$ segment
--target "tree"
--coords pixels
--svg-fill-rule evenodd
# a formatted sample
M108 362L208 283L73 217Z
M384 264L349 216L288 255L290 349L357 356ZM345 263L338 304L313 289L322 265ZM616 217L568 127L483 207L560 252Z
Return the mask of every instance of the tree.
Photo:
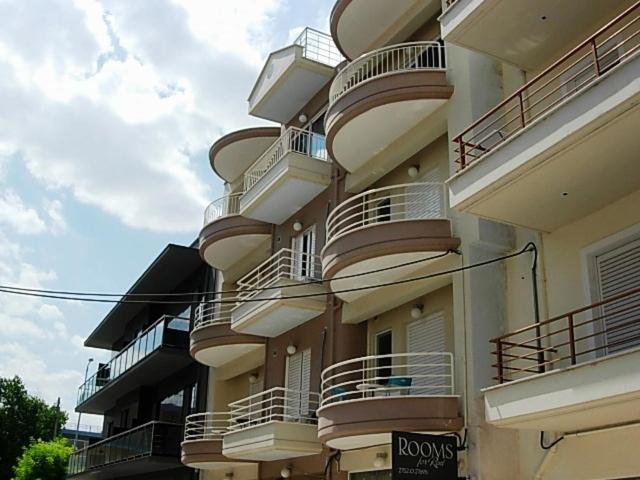
M16 463L17 458L22 454L24 448L31 444L35 440L53 441L56 424L60 429L67 419L67 415L56 407L48 405L41 399L35 396L29 395L20 378L0 378L0 480L9 480L12 475L12 468Z
M69 442L63 438L59 438L50 442L36 441L26 448L23 453L14 469L15 473L14 480L64 480L66 476L69 457L73 450Z

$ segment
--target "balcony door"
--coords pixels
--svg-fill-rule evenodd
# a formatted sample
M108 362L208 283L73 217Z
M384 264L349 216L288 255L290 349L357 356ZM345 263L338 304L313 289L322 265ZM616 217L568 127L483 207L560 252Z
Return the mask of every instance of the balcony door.
M446 351L445 332L445 319L442 311L424 318L409 323L406 328L407 342L407 352L413 354L408 360L408 375L411 379L411 395L446 395L451 393L450 384L450 367L446 362L447 356L440 354Z
M293 252L292 264L292 273L295 279L302 280L315 277L315 264L314 260L315 256L316 240L315 224L298 235L292 238L292 244L291 248Z
M635 294L604 305L594 314L602 319L600 327L595 327L604 334L598 336L599 344L599 355L607 355L640 346L640 294ZM599 300L610 298L640 287L640 238L601 254L595 257L596 286Z
M310 372L311 350L309 349L287 356L286 373L286 383L285 388L287 389L285 405L285 418L289 421L300 421L310 416L309 392L310 386Z

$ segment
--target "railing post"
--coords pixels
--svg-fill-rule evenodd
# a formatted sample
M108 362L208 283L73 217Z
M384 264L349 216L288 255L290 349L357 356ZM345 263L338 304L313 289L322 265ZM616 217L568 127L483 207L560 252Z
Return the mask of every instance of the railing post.
M502 347L502 343L501 339L496 339L495 343L496 345L496 349L497 363L496 361L497 369L497 379L499 384L502 384L504 380L503 357Z
M576 354L575 335L573 314L569 314L567 318L568 322L568 332L569 338L570 356L571 364L574 365L577 363Z
M524 128L526 125L524 107L524 102L522 92L522 90L518 92L519 106L520 112L520 116L522 128Z
M597 49L596 39L594 37L591 41L592 52L594 60L594 64L596 73L596 77L600 77L601 73L599 61Z
M457 138L458 144L459 142L460 163L460 170L463 170L466 166L466 165L465 145L462 138L462 134Z

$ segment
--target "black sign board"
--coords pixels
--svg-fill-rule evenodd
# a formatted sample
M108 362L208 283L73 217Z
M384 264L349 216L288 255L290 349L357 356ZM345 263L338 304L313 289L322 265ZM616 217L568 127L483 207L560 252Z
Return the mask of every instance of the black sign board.
M458 480L457 453L457 447L456 438L451 436L418 434L405 432L392 432L392 480Z

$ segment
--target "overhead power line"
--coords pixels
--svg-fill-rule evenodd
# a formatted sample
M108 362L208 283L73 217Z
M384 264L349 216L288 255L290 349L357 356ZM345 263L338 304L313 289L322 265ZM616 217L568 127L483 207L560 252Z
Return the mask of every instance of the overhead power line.
M0 292L17 295L52 299L99 303L125 303L148 304L152 303L171 304L208 304L212 305L219 304L229 304L266 301L260 297L224 299L208 300L154 302L145 300L130 300L122 299L118 300L99 298L88 298L66 295L57 295L27 291L13 290L0 286ZM530 242L519 251L480 262L432 273L389 282L378 283L345 289L332 290L332 294L347 293L403 284L434 278L485 266L519 256L535 249L535 245ZM304 298L324 296L326 292L279 296L279 300ZM379 270L363 272L352 276L362 276L385 270L380 268ZM271 288L289 288L301 285L299 284L287 286L277 286ZM251 290L240 292L234 289L233 293L245 293ZM319 280L307 283L323 283ZM392 268L387 266L386 270ZM400 267L396 264L395 268Z

